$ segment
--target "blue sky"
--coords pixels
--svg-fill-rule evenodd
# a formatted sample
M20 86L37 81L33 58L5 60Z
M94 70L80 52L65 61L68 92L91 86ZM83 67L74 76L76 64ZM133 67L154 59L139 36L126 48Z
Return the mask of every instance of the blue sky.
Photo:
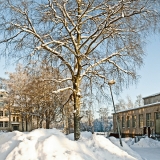
M129 95L134 103L135 99L136 101L136 96L140 94L142 95L142 97L148 96L160 92L160 36L151 36L148 41L148 43L145 48L146 53L146 57L144 59L144 64L138 72L138 74L142 77L138 80L140 81L135 85L130 86L128 89L124 88L124 91L117 97L118 96L114 96L116 102L117 99L126 99L126 96ZM4 59L0 59L0 77L6 78L5 72L10 71L8 72L13 72L15 66L11 65L7 65L6 69Z
M129 89L124 88L124 91L119 95L121 96L117 97L115 95L115 99L121 99L119 98L125 99L128 94L131 98L133 102L134 101L136 100L136 96L140 94L142 95L142 97L148 96L160 92L160 37L159 35L155 35L150 37L146 46L145 47L145 51L146 55L144 59L144 64L138 72L138 73L140 76L141 77L136 85L133 85L128 88Z

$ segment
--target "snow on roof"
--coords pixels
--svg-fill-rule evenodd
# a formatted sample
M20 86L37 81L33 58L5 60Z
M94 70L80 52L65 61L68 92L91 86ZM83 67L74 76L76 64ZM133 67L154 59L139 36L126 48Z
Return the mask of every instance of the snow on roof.
M160 95L160 93L155 93L157 94L153 94L149 96L143 97L143 99L156 96L159 95Z
M118 111L115 113L127 112L128 111L135 110L147 107L158 105L160 104L160 102L156 102L156 103L149 104L143 105L143 106L130 109L129 109ZM113 114L115 114L114 112Z

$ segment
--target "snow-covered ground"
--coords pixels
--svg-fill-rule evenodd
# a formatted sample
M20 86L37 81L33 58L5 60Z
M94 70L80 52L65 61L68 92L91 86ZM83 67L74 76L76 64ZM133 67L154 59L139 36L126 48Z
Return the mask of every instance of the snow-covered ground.
M129 138L127 139L123 139L123 148L119 144L119 140L113 137L107 138L101 135L92 134L89 132L82 132L81 137L79 141L73 141L73 134L67 135L67 136L55 129L37 129L33 131L25 133L17 131L5 133L0 133L0 160L160 160L160 142L147 138L141 139L138 143L134 143L134 139Z

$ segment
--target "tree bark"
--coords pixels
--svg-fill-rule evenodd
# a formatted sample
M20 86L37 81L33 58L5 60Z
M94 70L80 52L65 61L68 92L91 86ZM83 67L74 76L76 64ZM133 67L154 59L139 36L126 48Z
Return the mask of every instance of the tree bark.
M27 114L25 118L26 120L26 131L28 131L28 119Z
M79 77L77 78L76 76L76 80L73 86L74 90L73 97L74 95L74 140L78 140L80 137L80 118L81 120L80 115L80 103L81 99L80 92L80 84Z

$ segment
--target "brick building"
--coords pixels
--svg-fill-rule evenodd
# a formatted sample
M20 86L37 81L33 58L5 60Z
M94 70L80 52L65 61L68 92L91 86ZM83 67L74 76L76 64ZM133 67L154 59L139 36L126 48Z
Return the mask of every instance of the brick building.
M160 135L160 93L159 93L157 94L156 94L149 96L143 98L144 102L144 106L138 108L128 109L130 110L121 111L117 112L118 124L119 122L120 129L122 136L122 137L131 136L133 137L137 135L141 135L149 133L150 134L156 134ZM113 114L113 126L114 133L117 133L117 127L116 123L115 114Z

